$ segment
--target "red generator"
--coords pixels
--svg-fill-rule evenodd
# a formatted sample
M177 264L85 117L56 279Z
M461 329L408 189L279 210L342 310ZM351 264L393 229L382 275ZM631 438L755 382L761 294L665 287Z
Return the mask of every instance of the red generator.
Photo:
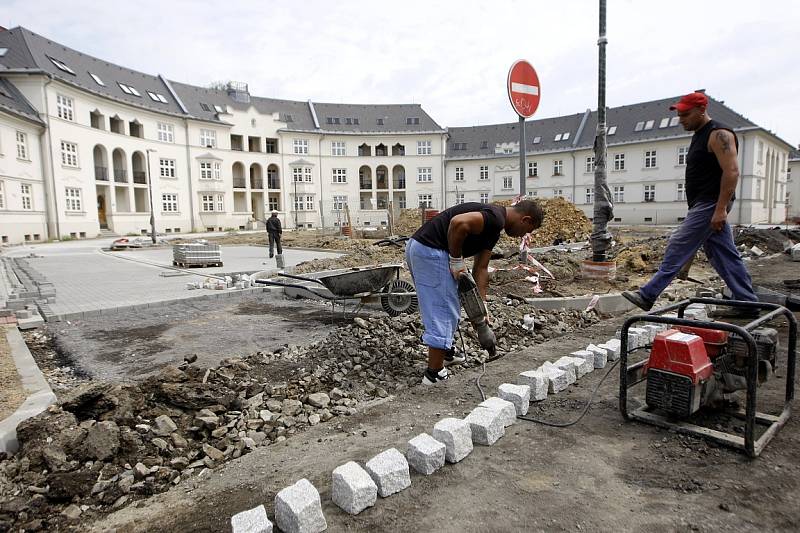
M707 438L745 450L750 456L756 456L789 417L794 394L795 348L797 336L797 322L793 314L784 307L773 304L699 298L691 298L645 315L638 315L627 319L621 331L620 409L625 419L634 419ZM756 412L756 389L772 376L778 362L778 330L762 326L781 317L787 318L789 329L786 363L786 397L783 411L777 416ZM702 303L723 306L755 306L767 312L755 320L743 326L722 322L690 320L682 318L682 310L692 303ZM742 433L730 433L694 424L693 415L704 408L713 408L717 414L731 406L726 395L746 390L745 410L728 410L726 414L746 420ZM655 336L651 346L636 349L650 349L648 356L628 365L629 358L637 351L629 348L627 340L628 329L638 322L665 325L669 327ZM645 387L644 406L629 411L628 402L629 389L643 382ZM755 424L768 427L755 439ZM678 317L659 316L677 309Z

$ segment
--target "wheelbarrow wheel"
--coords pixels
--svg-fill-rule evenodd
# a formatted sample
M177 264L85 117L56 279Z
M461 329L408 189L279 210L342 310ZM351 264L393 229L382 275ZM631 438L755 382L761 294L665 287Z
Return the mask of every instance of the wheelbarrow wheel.
M381 295L381 304L384 311L391 316L397 316L404 313L413 313L417 311L418 307L418 301L417 296L397 296L390 294L393 292L414 292L415 288L412 284L404 280L395 279L386 286L382 292L386 293Z

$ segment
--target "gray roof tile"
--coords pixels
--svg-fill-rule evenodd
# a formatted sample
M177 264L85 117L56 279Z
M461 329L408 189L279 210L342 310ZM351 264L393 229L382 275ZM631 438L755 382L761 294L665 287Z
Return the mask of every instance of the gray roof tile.
M418 132L445 131L435 120L426 113L419 104L353 104L319 103L313 103L322 130L336 132ZM356 125L354 118L358 121Z
M27 100L18 90L15 86L5 79L0 78L0 110L14 114L22 118L35 122L40 125L44 125L33 106Z

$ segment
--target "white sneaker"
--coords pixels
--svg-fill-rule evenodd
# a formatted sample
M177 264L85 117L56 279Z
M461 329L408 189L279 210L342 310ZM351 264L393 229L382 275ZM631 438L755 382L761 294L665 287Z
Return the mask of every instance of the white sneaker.
M431 386L446 380L449 378L449 374L446 368L442 368L442 369L438 371L427 368L424 373L421 384Z

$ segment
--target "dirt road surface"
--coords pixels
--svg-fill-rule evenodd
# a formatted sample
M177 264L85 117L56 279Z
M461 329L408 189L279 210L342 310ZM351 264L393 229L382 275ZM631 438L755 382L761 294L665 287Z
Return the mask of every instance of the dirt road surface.
M796 531L800 518L800 462L800 426L795 416L755 461L742 453L636 422L624 422L618 410L618 373L613 370L585 419L571 428L557 429L521 421L508 428L505 436L492 447L477 446L469 457L428 477L412 474L412 486L352 518L330 503L330 474L335 467L350 460L363 462L391 446L405 452L407 440L424 431L430 432L435 422L446 416L464 417L480 400L474 370L460 373L443 386L432 388L415 387L333 425L319 425L283 444L261 448L197 479L192 478L169 491L120 510L92 524L92 531L136 532L153 530L206 532L229 530L230 515L263 503L272 517L275 492L305 476L320 490L330 531L653 531ZM490 395L501 382L513 381L518 373L596 341L610 338L621 322L619 318L602 323L589 332L570 334L510 355L489 365L482 383ZM530 414L560 421L573 419L605 372L598 369L569 390L532 406ZM774 413L782 398L785 365L760 393L759 409ZM781 258L773 264L750 265L756 281L794 274L797 266Z

